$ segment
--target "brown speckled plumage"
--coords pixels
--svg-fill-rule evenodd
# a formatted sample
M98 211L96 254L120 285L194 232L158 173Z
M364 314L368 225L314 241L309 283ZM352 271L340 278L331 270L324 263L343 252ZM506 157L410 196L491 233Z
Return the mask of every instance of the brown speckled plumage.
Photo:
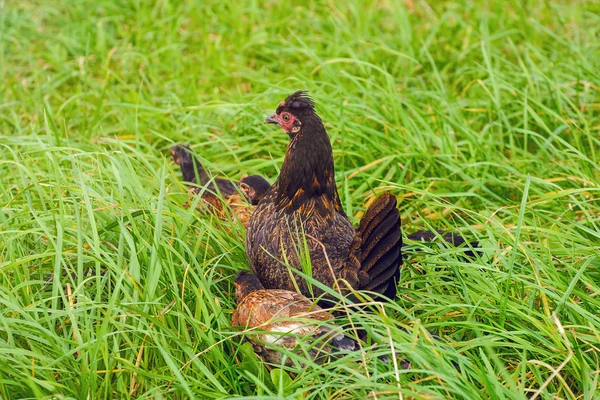
M302 271L302 249L307 248L311 263L313 278L334 289L336 279L344 279L351 288L370 290L394 298L401 260L401 242L400 221L395 196L386 193L377 199L365 214L356 231L344 212L336 188L332 150L329 138L321 120L315 112L313 101L302 92L296 92L288 97L265 122L278 124L289 134L290 141L279 177L267 192L250 218L246 241L246 249L251 267L266 289L300 290L303 295L314 298L322 294L322 290L314 286L310 288L307 282L296 274L292 274L285 264L284 259L295 269Z
M268 290L263 287L255 275L243 272L237 276L235 283L238 306L232 315L232 325L246 327L249 331L247 338L253 345L255 352L269 363L282 364L282 353L277 349L282 347L292 351L301 343L308 346L308 354L312 359L330 354L332 344L336 349L353 350L355 342L341 334L333 325L323 323L333 320L332 316L301 294L291 291L274 289ZM302 336L302 341L297 340Z

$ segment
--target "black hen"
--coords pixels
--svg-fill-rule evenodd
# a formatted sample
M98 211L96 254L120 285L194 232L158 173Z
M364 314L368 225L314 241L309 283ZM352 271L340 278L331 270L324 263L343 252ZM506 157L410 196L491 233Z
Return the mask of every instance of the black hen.
M321 295L323 291L289 270L284 264L288 263L295 269L311 273L313 278L327 286L334 288L336 279L343 279L352 289L367 290L392 298L396 296L396 286L400 273L402 242L400 220L395 196L385 193L371 205L355 230L342 208L335 182L332 149L326 130L320 118L315 112L313 101L302 90L289 96L265 122L279 125L289 136L290 140L279 177L266 193L251 216L246 239L246 249L251 267L262 283L268 289L298 290L306 296L314 298ZM311 271L306 271L306 257L310 257ZM343 290L347 287L342 282L339 287Z

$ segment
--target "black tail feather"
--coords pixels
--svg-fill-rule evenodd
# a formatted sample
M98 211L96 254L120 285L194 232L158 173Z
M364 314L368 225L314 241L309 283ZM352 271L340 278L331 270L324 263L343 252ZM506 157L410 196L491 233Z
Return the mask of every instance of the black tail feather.
M377 199L369 208L361 220L356 234L361 238L360 253L361 271L368 275L368 282L358 289L374 291L393 299L396 295L396 285L400 276L400 266L402 262L401 251L402 242L401 231L401 223L398 211L396 207L397 201L395 196L387 193Z

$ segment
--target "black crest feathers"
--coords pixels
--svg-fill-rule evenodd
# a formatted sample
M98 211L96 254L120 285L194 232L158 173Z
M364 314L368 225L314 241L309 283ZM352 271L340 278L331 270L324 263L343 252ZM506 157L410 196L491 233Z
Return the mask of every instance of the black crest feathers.
M280 104L277 110L277 114L281 113L282 111L286 111L294 113L314 113L315 109L314 103L313 99L309 96L307 91L303 90L300 90L295 92L288 96L284 102Z

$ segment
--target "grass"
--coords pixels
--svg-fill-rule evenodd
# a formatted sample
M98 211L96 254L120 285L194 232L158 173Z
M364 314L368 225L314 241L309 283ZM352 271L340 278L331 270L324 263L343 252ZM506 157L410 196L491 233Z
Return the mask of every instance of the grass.
M308 2L207 1L10 0L0 3L0 398L221 398L255 396L263 398L592 399L600 397L600 44L600 3L596 1L517 1L480 3L476 1L390 1ZM310 89L333 142L339 191L346 210L356 223L370 196L387 188L400 196L404 233L433 228L460 231L481 241L484 255L468 263L457 250L433 246L404 264L398 299L376 315L350 315L383 345L321 366L313 365L290 375L279 369L269 372L238 339L240 332L230 327L234 273L247 267L240 224L220 222L182 207L186 194L167 152L174 143L189 142L210 170L237 179L242 173L258 173L275 180L288 138L261 122L289 92ZM414 364L411 370L377 362L376 355L391 348ZM445 342L432 341L427 330L440 334Z

